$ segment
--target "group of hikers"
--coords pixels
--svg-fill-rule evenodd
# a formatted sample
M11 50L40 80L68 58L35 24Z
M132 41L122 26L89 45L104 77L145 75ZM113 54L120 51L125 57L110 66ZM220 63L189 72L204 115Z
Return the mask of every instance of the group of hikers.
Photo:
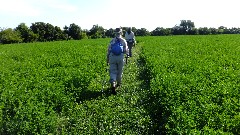
M124 55L126 55L125 57L127 58L132 57L132 49L134 45L135 47L136 42L134 32L133 34L132 29L133 28L129 27L125 34L125 37L123 37L123 32L121 28L116 28L115 31L115 37L111 39L111 40L108 46L107 53L107 65L111 66L109 68L110 81L109 79L109 81L111 85L112 94L116 95L116 88L121 86L123 70L124 62Z

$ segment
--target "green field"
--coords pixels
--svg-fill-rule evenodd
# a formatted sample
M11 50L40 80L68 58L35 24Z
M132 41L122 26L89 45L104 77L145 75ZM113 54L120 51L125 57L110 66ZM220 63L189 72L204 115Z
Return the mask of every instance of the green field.
M128 64L124 66L123 85L118 91L118 95L111 95L108 89L109 85L106 83L109 77L106 71L106 56L107 46L110 39L105 39L70 41L49 42L5 45L0 45L0 91L1 95L0 100L0 134L10 135L15 134L240 134L240 126L240 35L210 35L206 36L174 36L152 37L137 37L138 44L133 51L134 57L130 58Z

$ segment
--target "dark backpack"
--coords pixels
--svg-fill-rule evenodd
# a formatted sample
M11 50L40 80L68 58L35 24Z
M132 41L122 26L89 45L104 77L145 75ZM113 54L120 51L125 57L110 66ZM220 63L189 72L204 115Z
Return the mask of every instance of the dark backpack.
M118 39L112 44L111 45L111 52L115 55L121 55L119 54L123 53L123 46L119 39Z

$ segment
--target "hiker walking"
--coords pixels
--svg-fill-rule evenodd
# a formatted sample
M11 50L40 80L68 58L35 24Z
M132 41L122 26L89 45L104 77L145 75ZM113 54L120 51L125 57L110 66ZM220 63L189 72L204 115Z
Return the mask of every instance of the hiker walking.
M128 54L131 58L132 56L132 48L135 44L136 40L135 42L135 36L133 31L132 33L132 29L130 26L125 34L125 38L127 42L127 45L129 50L129 54Z
M107 56L107 64L110 65L109 72L110 76L110 80L109 81L111 84L112 93L115 94L116 94L116 87L118 87L121 85L122 77L124 62L124 54L126 54L128 53L128 49L126 40L122 37L122 29L120 28L116 28L115 31L115 36L110 42L109 47L108 45Z

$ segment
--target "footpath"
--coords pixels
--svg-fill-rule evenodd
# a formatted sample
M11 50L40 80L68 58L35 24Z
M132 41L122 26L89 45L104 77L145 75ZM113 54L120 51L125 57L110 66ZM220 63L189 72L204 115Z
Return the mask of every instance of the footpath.
M124 67L122 84L120 88L117 88L117 94L115 95L111 94L111 90L107 89L107 85L106 84L102 93L95 98L93 96L90 92L88 95L93 98L84 101L78 105L79 110L78 108L75 118L77 118L77 127L82 128L84 127L82 134L153 134L154 124L153 118L151 113L148 108L152 102L149 99L149 90L146 85L145 76L143 68L144 68L143 61L140 60L141 48L140 44L133 48L133 57L128 58L128 63Z

